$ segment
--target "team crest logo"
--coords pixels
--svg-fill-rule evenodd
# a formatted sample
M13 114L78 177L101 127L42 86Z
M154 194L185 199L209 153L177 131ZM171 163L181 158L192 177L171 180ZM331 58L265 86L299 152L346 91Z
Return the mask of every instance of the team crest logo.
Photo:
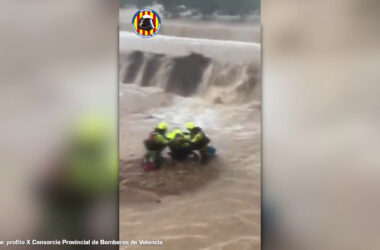
M139 10L134 16L132 20L132 24L133 28L137 35L141 36L139 37L147 38L155 36L158 32L160 28L161 22L161 20L159 16L154 10L148 9L142 9L144 10Z

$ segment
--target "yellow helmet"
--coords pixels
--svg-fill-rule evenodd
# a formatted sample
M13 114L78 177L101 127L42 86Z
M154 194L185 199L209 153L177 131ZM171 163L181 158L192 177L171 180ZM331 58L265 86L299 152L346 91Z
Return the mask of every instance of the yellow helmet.
M191 130L195 128L195 123L193 122L187 122L186 124L186 128L189 130Z
M161 130L165 130L165 132L168 128L168 125L166 123L162 122L156 127Z
M182 134L182 131L179 129L177 129L175 130L168 135L168 138L171 139L175 139L175 138L178 134Z
M174 132L175 136L179 134L183 134L182 133L181 129L176 129Z

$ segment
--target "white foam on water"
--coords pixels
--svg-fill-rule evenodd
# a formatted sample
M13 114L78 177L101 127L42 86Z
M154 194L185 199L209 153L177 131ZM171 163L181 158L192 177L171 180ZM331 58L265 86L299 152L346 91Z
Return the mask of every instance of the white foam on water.
M120 32L120 40L122 67L121 80L132 78L128 69L132 67L139 70L137 76L129 82L120 84L120 134L121 180L120 239L144 238L149 239L164 239L165 249L176 250L188 245L190 249L260 249L260 98L261 94L260 73L260 45L252 43L169 37L160 35L149 39L142 39L132 33ZM162 121L168 122L170 130L177 128L185 129L185 122L193 121L205 131L217 149L218 158L202 168L194 163L169 164L159 171L146 174L136 165L144 151L142 141L157 124ZM205 68L201 67L196 78L198 82L187 82L194 85L191 91L179 81L186 76L187 65L199 66L204 62L208 62ZM151 76L147 81L143 80L143 75ZM169 78L174 75L177 82ZM135 61L129 58L134 55ZM176 63L183 64L180 68ZM198 52L197 56L190 55Z
M261 45L258 43L243 42L237 41L214 40L208 39L188 38L159 35L146 39L139 37L135 33L122 31L119 34L120 43L119 44L120 53L122 54L131 51L138 50L144 52L158 53L178 56L183 55L187 55L190 53L198 53L208 57L230 62L254 62L260 64L261 60Z

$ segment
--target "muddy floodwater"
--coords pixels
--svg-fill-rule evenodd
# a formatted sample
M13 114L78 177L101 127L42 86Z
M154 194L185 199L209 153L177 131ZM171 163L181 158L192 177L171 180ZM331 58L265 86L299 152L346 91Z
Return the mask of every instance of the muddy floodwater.
M120 39L121 56L120 62L120 240L163 240L163 246L157 248L173 250L218 249L260 250L260 205L261 108L260 95L261 91L260 58L260 44L248 43L165 37L157 37L150 41L144 40L145 45L133 45L135 37L128 33L122 33ZM144 172L139 165L144 152L143 141L160 121L169 123L169 130L177 128L184 129L185 122L192 121L202 127L217 150L217 156L206 165L202 165L191 159L185 162L176 162L170 159L166 149L163 154L166 159L161 170L150 172ZM136 245L132 249L156 249L157 246ZM121 246L121 249L130 249L132 246Z

